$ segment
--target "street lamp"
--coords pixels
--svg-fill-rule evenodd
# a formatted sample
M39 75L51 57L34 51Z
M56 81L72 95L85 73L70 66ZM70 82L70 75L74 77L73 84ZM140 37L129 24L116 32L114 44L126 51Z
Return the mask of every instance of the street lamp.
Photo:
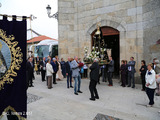
M47 13L49 18L53 18L58 19L58 12L54 13L56 14L51 15L51 8L49 4L46 8L47 9Z

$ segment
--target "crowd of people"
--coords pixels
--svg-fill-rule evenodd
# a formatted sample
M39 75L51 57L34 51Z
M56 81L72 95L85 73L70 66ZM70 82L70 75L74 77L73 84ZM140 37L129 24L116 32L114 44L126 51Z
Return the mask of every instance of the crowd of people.
M49 55L46 59L44 56L42 60L40 60L39 57L38 57L34 60L33 56L32 56L28 58L27 63L27 87L34 87L33 84L33 80L35 79L34 74L34 69L36 72L38 76L41 72L41 76L42 82L47 81L48 90L52 88L52 83L55 84L57 84L57 81L63 80L62 79L67 77L67 88L73 88L72 83L72 79L73 77L75 82L74 89L74 94L77 95L79 94L77 93L82 93L82 91L80 91L81 79L84 76L86 78L88 77L87 73L88 67L88 65L85 65L82 63L80 58L76 57L74 59L69 57L68 56L68 60L69 61L65 62L62 57L60 62L58 56L56 56L53 58L52 59ZM37 65L35 67L35 60ZM84 70L83 68L84 66Z
M48 90L52 88L52 84L57 84L57 80L62 80L63 78L67 78L67 88L74 88L74 94L77 95L82 92L80 88L81 88L81 79L84 78L88 78L88 69L90 69L90 83L89 88L91 95L90 101L91 100L99 99L99 96L96 87L97 83L100 83L100 76L102 76L102 80L103 82L107 82L106 77L106 73L108 77L108 86L113 86L112 75L113 77L114 67L114 61L111 56L109 58L110 62L106 65L99 66L98 63L98 59L96 58L93 63L90 67L86 64L82 63L80 58L76 57L72 58L68 56L68 61L64 61L62 57L60 62L57 55L53 58L52 59L49 55L46 59L45 56L41 62L38 57L35 59L38 67L39 68L35 69L37 74L39 75L41 73L42 82L47 81ZM150 101L148 107L153 106L154 102L154 94L156 89L156 96L160 96L159 84L160 82L160 65L159 61L156 57L151 65L151 63L150 62L147 66L145 60L141 60L141 68L139 69L139 73L141 77L142 85L142 91L146 91L146 93ZM129 62L126 61L128 60L123 60L122 59L120 68L121 78L121 86L124 87L130 87L135 88L135 75L136 71L135 67L136 63L134 60L134 57L131 57ZM33 57L30 57L27 62L27 84L28 82L27 87L33 87L34 71L35 64ZM74 78L74 87L72 84Z
M160 88L159 90L160 82L160 63L158 59L156 58L154 58L153 61L153 63L149 63L147 66L145 60L142 60L141 63L141 68L139 69L139 73L141 77L142 85L142 91L146 91L146 93L149 99L149 105L148 103L147 107L152 107L154 104L154 94L156 95L156 96L160 96ZM121 70L121 82L122 82L121 86L125 87L128 83L128 87L131 87L132 84L132 88L135 88L135 84L134 75L136 73L135 66L136 62L134 61L134 57L131 57L129 63L128 61L128 64L126 60L122 60L121 63L120 72ZM156 94L155 93L155 89L156 90Z

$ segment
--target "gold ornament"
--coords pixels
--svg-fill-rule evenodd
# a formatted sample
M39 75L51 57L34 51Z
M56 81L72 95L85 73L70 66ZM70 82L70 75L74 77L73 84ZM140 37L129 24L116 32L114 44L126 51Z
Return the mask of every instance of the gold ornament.
M3 77L0 78L0 90L4 89L4 85L5 83L10 84L12 84L14 81L15 80L11 77L15 77L17 76L17 72L16 74L15 70L19 70L21 66L20 64L23 62L23 53L21 52L21 48L16 46L18 45L18 42L16 41L12 41L15 39L14 35L11 35L7 36L5 30L4 32L1 28L0 31L0 36L2 39L8 46L10 50L11 54L11 63L10 67ZM1 44L0 46L1 48Z
M0 51L2 48L2 43L0 41Z

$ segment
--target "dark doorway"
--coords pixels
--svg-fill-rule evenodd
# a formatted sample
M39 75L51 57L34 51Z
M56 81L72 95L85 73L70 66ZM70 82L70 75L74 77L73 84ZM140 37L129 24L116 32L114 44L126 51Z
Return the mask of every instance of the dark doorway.
M119 78L119 75L120 71L119 73L120 67L120 47L119 38L119 34L120 34L118 30L108 26L102 26L101 28L104 40L106 45L105 45L107 49L111 49L111 55L114 61L115 61L115 66L114 64L115 70L113 76L115 78ZM93 46L93 36L94 36L97 29L93 31L91 35L92 42L91 46Z
M111 55L115 63L114 68L115 68L114 75L115 78L119 77L120 62L120 55L119 40L119 35L107 35L109 36L104 36L104 40L106 45L107 45L107 49L110 49L111 51Z

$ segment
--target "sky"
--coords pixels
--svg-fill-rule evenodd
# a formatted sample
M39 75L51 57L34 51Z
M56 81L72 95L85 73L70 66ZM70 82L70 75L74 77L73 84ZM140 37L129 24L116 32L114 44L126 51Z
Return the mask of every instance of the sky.
M51 10L51 15L57 12L58 10L58 5L57 0L0 0L1 5L0 10L0 14L14 15L21 16L30 16L31 14L38 18L36 19L35 19L31 22L31 26L33 30L42 35L45 35L52 38L57 39L58 39L58 22L57 20L53 18L49 18L47 14L47 10L46 9L47 5L50 5L52 9ZM30 29L30 20L27 20L27 29Z

